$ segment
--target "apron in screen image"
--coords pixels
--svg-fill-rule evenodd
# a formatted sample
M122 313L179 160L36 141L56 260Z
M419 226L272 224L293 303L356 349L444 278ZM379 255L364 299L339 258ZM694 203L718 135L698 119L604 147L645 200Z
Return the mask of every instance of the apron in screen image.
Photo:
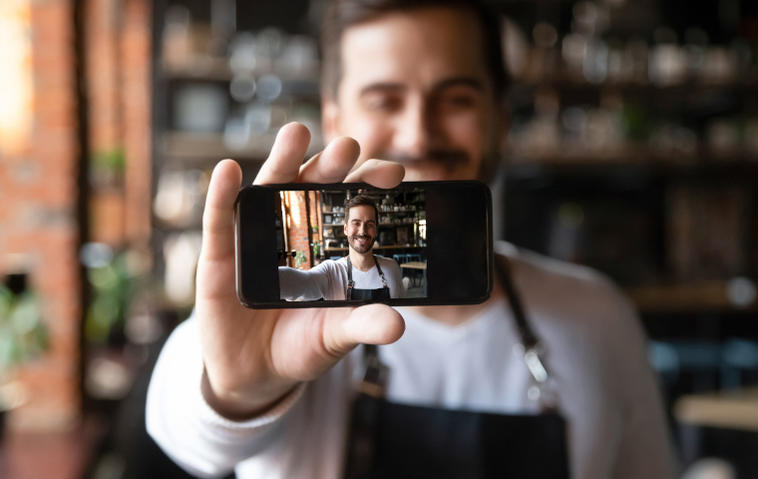
M377 269L382 281L383 287L376 289L360 289L354 287L354 282L352 278L352 266L349 255L347 259L348 285L346 291L346 300L381 300L390 299L390 290L382 270L375 256L373 256Z

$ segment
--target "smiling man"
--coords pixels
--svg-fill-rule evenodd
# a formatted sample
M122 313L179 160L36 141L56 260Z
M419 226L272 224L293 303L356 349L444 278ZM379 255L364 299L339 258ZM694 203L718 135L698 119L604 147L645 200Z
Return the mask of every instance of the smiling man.
M399 264L392 259L373 254L373 248L377 233L378 211L374 202L370 197L363 195L356 195L345 203L345 217L344 232L349 244L349 255L336 261L327 260L308 270L301 270L289 267L279 267L280 298L289 301L312 301L321 299L332 300L370 300L374 301L404 297Z
M154 371L147 400L147 429L169 456L186 469L200 475L222 475L234 470L238 478L436 477L482 477L669 478L675 473L656 381L646 360L645 339L634 310L608 279L592 271L528 253L502 242L497 244L496 280L491 297L484 304L394 309L382 304L330 309L247 310L238 303L234 286L234 242L232 209L242 176L238 164L226 159L215 168L206 200L194 315L169 337ZM323 25L323 126L328 146L303 164L310 137L303 125L285 125L255 181L259 183L363 181L387 189L403 180L491 179L506 128L504 98L507 84L502 61L498 18L472 0L335 0ZM370 232L353 233L354 251L366 249Z
M470 13L458 16L450 8L418 10L411 16L399 4L415 2L383 2L374 11L387 10L384 22L352 22L360 16L360 9L350 12L349 7L338 13L332 9L331 28L324 30L324 129L330 135L346 134L359 141L361 151L357 164L371 158L396 161L407 167L404 181L487 178L484 171L492 169L503 132L505 76L499 57L500 49L490 43L501 41L492 31L484 31Z

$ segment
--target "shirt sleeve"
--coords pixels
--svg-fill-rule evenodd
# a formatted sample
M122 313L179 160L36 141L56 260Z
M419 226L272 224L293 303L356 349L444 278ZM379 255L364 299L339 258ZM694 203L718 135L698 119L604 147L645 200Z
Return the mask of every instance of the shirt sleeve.
M273 408L261 416L245 421L232 421L221 416L206 403L201 391L201 382L203 367L196 321L190 318L175 329L164 346L154 369L148 391L146 409L146 427L149 434L172 460L192 474L203 477L216 477L226 475L241 461L264 449L268 443L283 433L277 426L301 396L305 386L300 384Z
M289 301L314 301L323 298L328 298L331 279L330 276L334 268L329 268L326 261L309 270L301 270L289 267L279 267L280 298Z
M623 410L623 428L620 436L614 474L615 479L631 479L641 477L663 479L675 477L675 463L671 439L668 433L659 387L655 374L647 359L646 346L646 338L635 310L627 300L617 293L620 320L617 324L616 339L619 344L617 351L626 349L624 356L615 358L622 386L620 397L624 397Z

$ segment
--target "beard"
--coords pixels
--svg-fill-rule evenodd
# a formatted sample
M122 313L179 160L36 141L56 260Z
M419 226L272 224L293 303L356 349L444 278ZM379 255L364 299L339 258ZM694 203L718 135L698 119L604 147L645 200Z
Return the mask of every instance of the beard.
M393 151L383 151L370 157L399 163L408 168L424 168L430 166L439 168L444 172L451 173L477 161L469 157L468 153L463 150L453 149L434 149L421 156L410 155L403 152ZM479 180L489 183L497 171L502 160L501 155L498 151L494 150L483 154L482 158L478 160L478 166L477 171L473 172Z
M369 235L363 235L357 234L352 236L348 237L348 243L352 249L359 253L364 254L372 250L374 241L374 238ZM361 238L366 240L362 246L360 240Z

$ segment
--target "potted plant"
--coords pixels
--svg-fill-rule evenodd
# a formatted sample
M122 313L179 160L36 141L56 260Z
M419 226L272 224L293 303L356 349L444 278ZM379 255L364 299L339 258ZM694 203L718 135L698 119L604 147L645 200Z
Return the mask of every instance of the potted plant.
M85 338L91 345L104 345L123 342L123 331L125 318L133 292L134 285L133 276L126 253L114 254L110 250L94 264L88 265L87 276L92 292L92 300L87 312L85 324Z
M43 320L36 295L31 291L16 292L0 283L0 428L2 428L7 412L20 406L25 402L23 389L13 378L13 372L20 365L41 355L47 350L49 343L48 333Z
M90 181L96 188L118 187L122 185L124 180L125 166L126 162L125 157L125 153L123 148L115 148L111 150L100 151L93 154L91 158L89 175Z
M297 251L295 256L296 268L299 268L308 261L306 255L304 251Z

